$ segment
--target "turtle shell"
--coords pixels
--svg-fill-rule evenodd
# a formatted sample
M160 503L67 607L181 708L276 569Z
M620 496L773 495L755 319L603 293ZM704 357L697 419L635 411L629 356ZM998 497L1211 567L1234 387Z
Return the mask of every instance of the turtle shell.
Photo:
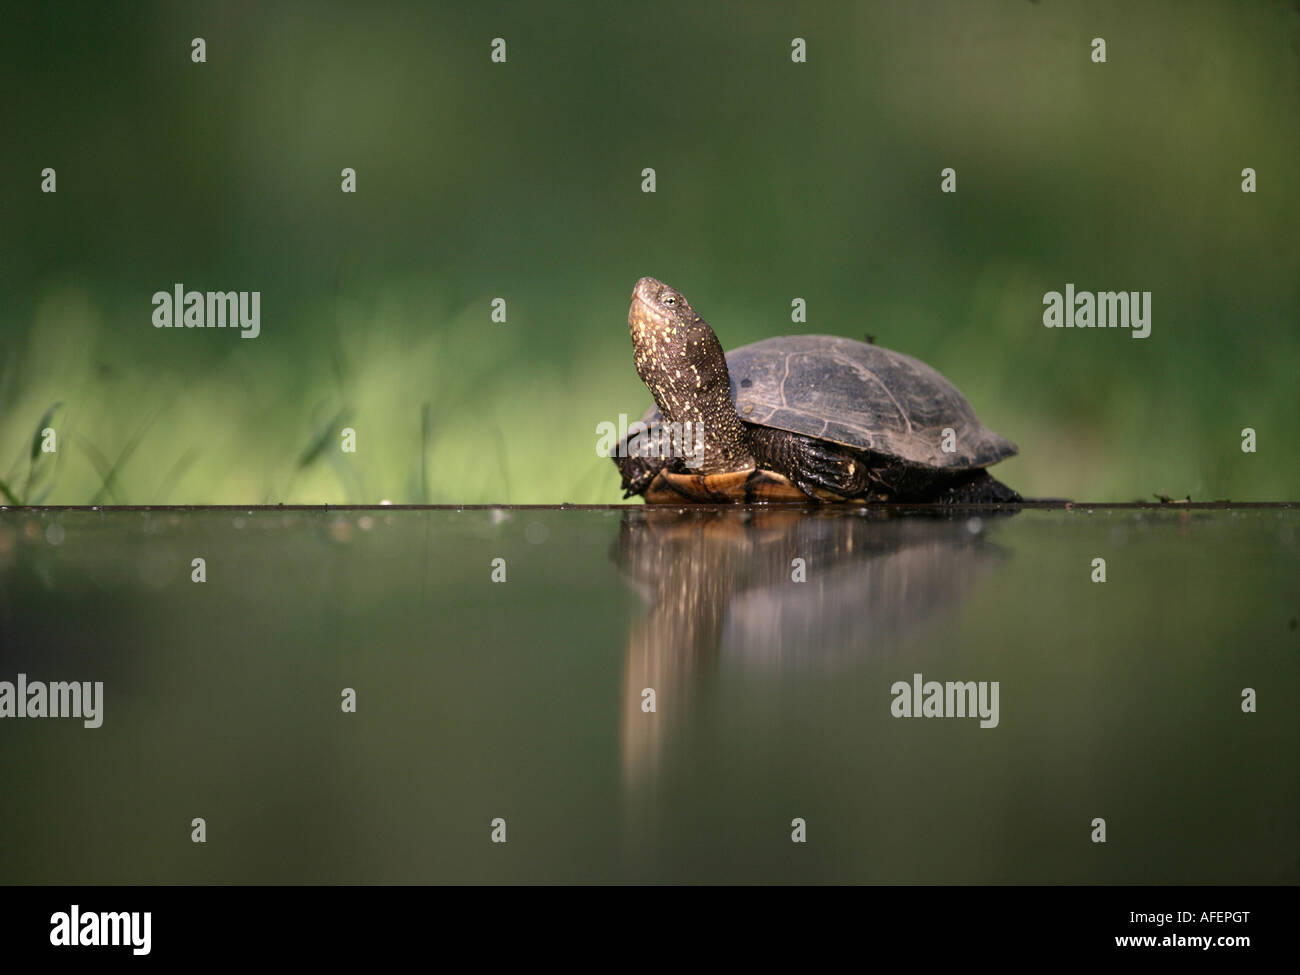
M834 335L776 336L726 353L733 397L742 420L883 455L924 467L957 471L986 467L1017 453L1017 447L982 424L964 396L941 373L913 357L877 346ZM941 449L946 427L954 430L953 452ZM648 424L660 419L654 407L643 418Z

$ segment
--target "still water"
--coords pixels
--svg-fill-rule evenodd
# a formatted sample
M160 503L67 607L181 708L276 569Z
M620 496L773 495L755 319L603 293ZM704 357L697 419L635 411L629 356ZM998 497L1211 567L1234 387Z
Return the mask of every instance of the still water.
M103 682L99 728L74 718L0 718L0 883L856 882L1217 883L1300 881L1300 628L1300 507L1174 508L930 512L624 509L0 511L0 683L70 681ZM964 702L969 681L972 716L896 717L914 705L944 712ZM205 821L206 843L191 842L196 817Z

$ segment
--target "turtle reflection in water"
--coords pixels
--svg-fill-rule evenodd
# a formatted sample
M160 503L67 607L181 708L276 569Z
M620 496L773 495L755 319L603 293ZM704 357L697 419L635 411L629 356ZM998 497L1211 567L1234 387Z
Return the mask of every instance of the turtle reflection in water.
M624 771L635 782L658 767L664 739L699 707L707 707L698 694L717 670L778 676L794 671L824 677L859 665L864 658L901 651L917 633L955 609L981 578L1001 560L1002 550L986 537L990 518L1015 511L982 511L980 524L970 521L970 512L930 508L924 517L895 508L789 507L737 509L649 507L627 510L610 557L649 605L645 617L633 624L626 644L621 733ZM642 691L654 688L657 714L651 719L641 711ZM796 559L802 559L805 581L794 581Z
M680 292L648 276L635 285L628 320L637 371L656 401L642 419L647 431L634 431L620 443L615 455L626 497L642 494L647 502L882 501L1015 502L1020 495L990 476L985 468L1018 452L1015 446L983 425L961 393L937 371L914 358L870 344L827 335L784 336L757 342L725 354L715 334ZM676 437L674 448L666 449L667 433Z

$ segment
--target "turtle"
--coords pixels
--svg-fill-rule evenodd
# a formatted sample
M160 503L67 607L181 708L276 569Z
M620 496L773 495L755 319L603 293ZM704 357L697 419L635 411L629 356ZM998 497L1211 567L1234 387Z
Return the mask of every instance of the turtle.
M1021 495L992 477L985 468L1019 452L1016 446L981 423L966 398L939 372L913 357L877 345L832 335L788 335L769 338L725 353L714 331L681 293L653 277L641 277L634 287L628 318L637 372L655 401L612 450L626 498L641 495L647 503L882 502L1018 502Z

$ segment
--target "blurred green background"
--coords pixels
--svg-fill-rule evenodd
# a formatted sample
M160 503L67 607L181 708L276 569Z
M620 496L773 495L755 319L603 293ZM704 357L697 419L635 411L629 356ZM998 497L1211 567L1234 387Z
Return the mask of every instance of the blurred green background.
M257 2L27 5L8 9L0 51L6 91L0 147L0 477L21 500L51 503L606 502L620 499L614 466L596 455L596 423L641 411L649 400L632 367L625 308L635 278L651 273L685 292L729 348L794 329L875 339L932 363L964 390L986 423L1022 447L998 476L1027 494L1125 501L1153 494L1250 500L1297 497L1300 429L1300 193L1300 14L1292 3L1004 3L732 3L419 5ZM1070 282L1082 290L1152 291L1152 336L1043 328L1042 295ZM261 291L262 335L151 327L151 295L178 282L193 290ZM31 460L32 436L53 404L59 451ZM808 300L808 324L790 323L791 298ZM790 62L791 38L807 39L808 63ZM39 192L42 168L57 169L57 194ZM191 37L207 40L207 64L190 62ZM342 168L356 168L358 193L339 192ZM1090 62L1091 38L1106 38L1108 63ZM1257 170L1259 193L1241 193L1241 169ZM958 193L939 192L944 167L957 170ZM507 40L507 63L489 60L492 38ZM642 168L656 168L657 193L641 193ZM342 427L356 430L357 453L339 450ZM1258 453L1239 449L1245 426L1257 430ZM490 321L495 297L507 300L507 323Z

